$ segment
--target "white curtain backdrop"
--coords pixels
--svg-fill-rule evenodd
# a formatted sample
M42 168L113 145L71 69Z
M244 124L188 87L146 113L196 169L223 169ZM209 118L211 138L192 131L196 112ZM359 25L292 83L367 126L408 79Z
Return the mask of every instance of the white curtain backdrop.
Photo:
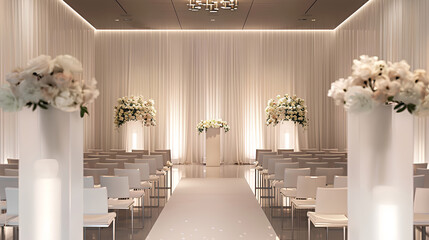
M84 21L67 6L62 1L54 0L0 0L0 84L5 84L5 75L17 67L25 65L29 59L42 54L50 55L54 57L61 54L70 54L81 60L84 67L83 79L88 79L95 76L95 66L94 29ZM18 142L17 113L6 113L0 110L0 163L4 162L6 158L18 157ZM85 118L85 145L89 147L94 147L92 130L93 131L95 123L95 118L93 112L93 107L89 105L90 117Z
M158 126L144 129L138 136L142 145L147 149L170 148L174 158L183 163L201 162L204 155L204 136L196 134L195 125L199 120L211 118L222 118L230 123L232 131L224 135L223 148L223 158L227 163L252 161L256 148L275 148L279 147L278 128L265 127L264 108L268 99L284 93L296 94L306 100L309 108L310 126L306 133L300 132L301 146L310 148L337 147L341 149L346 148L346 134L345 115L342 108L334 106L333 101L325 97L331 81L349 75L352 60L362 54L377 55L384 59L394 61L405 59L415 68L429 69L429 51L428 47L429 31L428 19L429 5L428 0L371 0L367 5L334 31L286 31L280 32L258 31L96 31L85 22L60 0L2 0L0 6L0 83L4 83L4 75L17 66L23 65L31 58L41 54L72 54L84 63L84 79L95 75L100 84L101 95L96 104L96 108L90 107L90 117L85 119L85 148L124 148L132 144L132 138L127 137L127 127L116 132L113 125L113 107L118 97L135 94L155 99L158 112ZM16 114L0 111L0 163L8 157L17 157L18 147ZM416 161L427 161L429 154L425 149L429 149L429 122L424 118L415 118Z
M96 76L100 81L102 96L96 104L96 116L101 122L96 128L96 145L105 149L112 148L127 148L131 143L127 142L126 130L115 131L113 124L113 108L118 97L130 95L142 95L146 98L153 98L156 102L158 126L143 129L145 148L157 149L168 148L172 150L172 157L183 163L202 162L204 155L204 135L199 135L196 130L196 124L202 119L221 118L230 124L232 130L223 136L223 158L226 163L247 162L254 158L256 148L275 148L279 145L276 133L279 128L265 126L265 108L267 100L279 94L296 94L306 100L309 108L310 126L301 138L305 141L308 133L308 145L315 147L324 147L333 146L331 130L335 116L326 110L328 100L325 96L332 80L329 59L330 51L334 36L332 32L250 32L176 31L172 32L96 31ZM307 146L307 142L301 142L302 147Z

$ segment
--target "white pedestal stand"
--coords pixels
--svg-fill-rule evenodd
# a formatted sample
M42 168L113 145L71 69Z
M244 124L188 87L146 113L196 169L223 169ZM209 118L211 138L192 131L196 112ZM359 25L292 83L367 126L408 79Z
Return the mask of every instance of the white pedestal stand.
M28 109L21 111L19 118L19 150L20 154L19 175L19 223L20 239L49 240L78 240L83 238L83 120L79 117L79 112L67 113L51 107L47 110L39 109L34 112Z
M220 128L209 128L206 133L206 166L209 167L219 167L220 165Z
M393 111L391 106L381 106L368 113L355 114L348 113L348 148L349 152L348 163L348 235L350 240L367 240L371 239L384 240L405 240L412 239L413 213L413 177L412 173L413 151L413 117L408 113L397 114Z

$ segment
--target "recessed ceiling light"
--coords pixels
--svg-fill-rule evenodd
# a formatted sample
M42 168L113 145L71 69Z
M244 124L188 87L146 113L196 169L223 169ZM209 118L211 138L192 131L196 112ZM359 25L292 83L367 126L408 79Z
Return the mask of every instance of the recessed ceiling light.
M317 20L314 18L310 20L313 22L315 22Z
M211 22L215 22L216 20L215 19L211 19Z
M118 22L120 21L120 19L116 19L113 21Z

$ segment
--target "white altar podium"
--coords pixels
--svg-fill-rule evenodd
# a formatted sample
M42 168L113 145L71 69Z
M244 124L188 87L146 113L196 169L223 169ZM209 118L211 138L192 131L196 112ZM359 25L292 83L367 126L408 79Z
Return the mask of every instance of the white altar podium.
M209 167L219 167L220 165L220 154L221 150L220 147L221 143L220 142L221 138L220 137L220 128L208 128L206 132L206 166Z

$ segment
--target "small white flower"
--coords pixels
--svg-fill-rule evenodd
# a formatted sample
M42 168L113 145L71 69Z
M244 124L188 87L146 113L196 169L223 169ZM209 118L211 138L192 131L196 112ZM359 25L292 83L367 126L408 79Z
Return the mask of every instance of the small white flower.
M26 68L22 71L23 78L28 78L29 76L33 76L33 72L43 76L50 74L53 70L53 62L50 56L42 55L39 56L30 60L28 63Z
M64 74L73 74L80 73L84 70L83 69L81 62L75 58L69 55L58 55L54 60L54 67L57 68L62 69Z
M41 87L35 80L31 79L26 79L20 83L17 88L18 96L21 99L26 103L30 102L34 103L38 103L39 101L43 99L43 94L41 88Z
M352 86L354 87L349 88L345 96L346 103L345 105L345 109L351 112L359 113L362 112L366 112L372 110L376 104L376 102L372 99L372 95L373 93L370 89L361 87L362 86Z

